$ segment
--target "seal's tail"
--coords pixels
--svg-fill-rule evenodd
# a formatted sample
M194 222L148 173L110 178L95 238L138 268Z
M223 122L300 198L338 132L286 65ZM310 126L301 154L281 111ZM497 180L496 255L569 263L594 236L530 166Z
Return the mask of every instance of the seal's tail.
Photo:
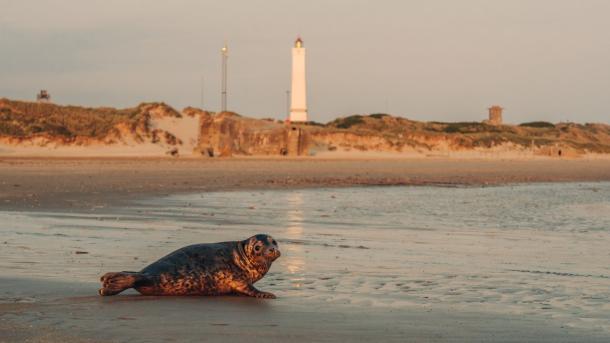
M135 283L141 278L140 274L136 272L128 272L125 271L121 272L113 272L107 273L101 277L102 287L98 290L99 295L106 296L116 295L125 290L134 287Z

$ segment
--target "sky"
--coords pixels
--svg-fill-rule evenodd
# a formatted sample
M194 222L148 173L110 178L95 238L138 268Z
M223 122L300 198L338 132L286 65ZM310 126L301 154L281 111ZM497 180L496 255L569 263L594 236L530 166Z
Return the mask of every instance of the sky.
M302 36L307 53L308 107L311 121L326 122L340 116L384 112L417 120L436 121L478 121L486 118L488 106L498 104L505 108L505 122L516 123L536 120L610 123L610 1L604 0L307 0L208 1L204 0L143 1L129 0L0 0L0 97L32 100L40 89L48 89L56 103L89 106L131 107L145 101L163 101L178 109L188 106L201 107L202 85L204 108L217 112L220 106L220 49L226 41L229 47L228 74L228 109L248 116L284 119L286 115L286 91L290 86L291 49L297 35Z

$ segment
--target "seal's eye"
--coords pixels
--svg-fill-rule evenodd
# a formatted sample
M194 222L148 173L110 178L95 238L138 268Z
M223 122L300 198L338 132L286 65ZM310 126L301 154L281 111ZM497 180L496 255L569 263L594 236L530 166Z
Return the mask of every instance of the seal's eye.
M277 242L274 240L272 240L272 244L275 245L277 245Z
M260 246L262 245L256 245L254 248L255 252L260 252L262 247Z

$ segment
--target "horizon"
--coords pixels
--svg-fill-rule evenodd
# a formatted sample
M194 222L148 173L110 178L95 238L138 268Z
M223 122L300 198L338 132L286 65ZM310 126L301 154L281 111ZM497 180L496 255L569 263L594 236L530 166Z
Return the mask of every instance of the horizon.
M487 118L487 107L497 104L505 108L504 121L513 124L535 121L566 122L608 122L606 89L610 89L610 50L605 43L610 40L610 24L604 16L610 9L610 3L594 0L583 3L543 0L532 2L518 1L488 2L481 0L471 0L458 4L447 1L397 3L390 1L372 4L342 0L329 3L267 2L263 4L231 2L222 4L183 1L178 4L149 4L139 1L114 1L83 4L74 0L55 1L51 4L34 5L1 1L4 10L0 15L0 44L7 49L0 57L0 97L33 101L39 89L48 89L54 103L89 107L108 106L120 108L133 107L142 102L164 102L175 108L200 107L202 75L205 80L205 109L216 112L220 106L220 49L226 40L229 46L228 109L250 117L282 119L286 117L286 92L290 85L290 50L297 35L302 36L308 54L307 69L310 121L323 122L355 114L385 113L420 121L480 121ZM72 14L67 20L57 20L64 13ZM225 25L231 13L231 25Z

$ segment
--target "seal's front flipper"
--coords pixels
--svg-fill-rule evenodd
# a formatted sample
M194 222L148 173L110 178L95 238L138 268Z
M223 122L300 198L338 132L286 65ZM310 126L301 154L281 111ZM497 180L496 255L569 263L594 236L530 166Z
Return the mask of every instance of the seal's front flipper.
M133 287L139 281L143 279L142 275L136 272L110 272L112 273L107 273L101 277L102 288L98 290L99 295L106 296L116 295L125 290Z
M259 290L252 285L249 284L235 289L235 292L239 294L248 296L252 297L261 298L274 299L277 297L273 294L268 292L264 292Z

